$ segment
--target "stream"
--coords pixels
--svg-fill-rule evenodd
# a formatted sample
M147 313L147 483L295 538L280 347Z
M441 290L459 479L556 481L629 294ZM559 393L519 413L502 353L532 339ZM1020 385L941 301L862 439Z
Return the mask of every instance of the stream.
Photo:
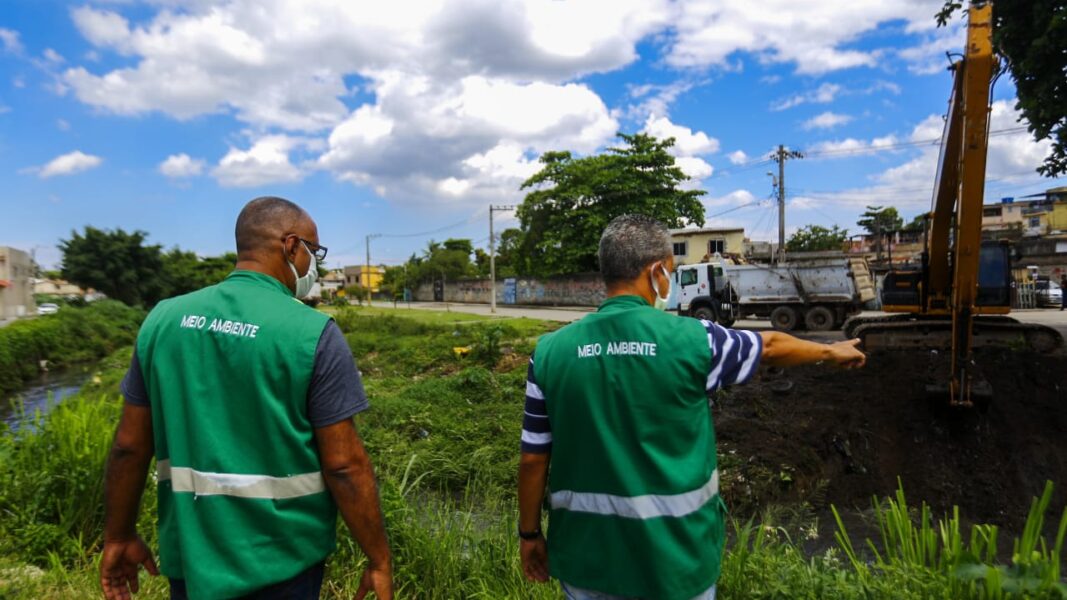
M91 369L74 367L70 369L44 373L29 382L22 390L0 397L0 420L10 426L12 430L18 429L22 415L32 416L35 411L39 410L44 414L56 405L77 392L83 383L91 377ZM19 407L20 403L25 407L24 413Z

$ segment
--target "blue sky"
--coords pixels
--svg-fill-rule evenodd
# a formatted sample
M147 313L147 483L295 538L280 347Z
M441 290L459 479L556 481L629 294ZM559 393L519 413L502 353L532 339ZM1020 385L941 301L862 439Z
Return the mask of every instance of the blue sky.
M212 255L231 249L234 217L247 200L263 194L282 195L300 203L317 219L330 267L361 262L367 233L406 234L372 241L372 260L396 264L434 238L467 237L487 245L489 205L521 202L520 182L537 169L536 156L554 148L589 154L611 144L616 130L675 136L679 163L706 194L708 226L744 226L752 239L776 238L767 153L779 143L809 154L787 164L787 227L838 224L856 232L855 220L866 204L895 205L908 219L928 207L941 124L950 84L944 52L963 48L961 23L943 30L932 27L940 0L767 2L628 0L590 2L481 0L375 3L317 0L115 0L67 3L56 0L4 0L0 13L0 243L34 251L46 267L58 264L57 241L84 226L146 230L152 242ZM995 89L986 202L1058 185L1033 173L1047 149L1019 128L1010 77L1003 77Z

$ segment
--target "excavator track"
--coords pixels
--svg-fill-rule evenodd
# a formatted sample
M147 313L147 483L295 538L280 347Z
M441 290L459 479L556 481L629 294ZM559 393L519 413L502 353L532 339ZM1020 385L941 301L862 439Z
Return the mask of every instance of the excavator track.
M952 324L950 319L912 318L908 315L898 315L888 318L854 319L845 324L847 336L861 338L865 350L904 350L908 349L949 350L952 346ZM1054 352L1063 346L1063 337L1057 330L1039 324L1021 323L1008 317L976 317L974 324L973 347L997 347L1029 350L1040 353Z

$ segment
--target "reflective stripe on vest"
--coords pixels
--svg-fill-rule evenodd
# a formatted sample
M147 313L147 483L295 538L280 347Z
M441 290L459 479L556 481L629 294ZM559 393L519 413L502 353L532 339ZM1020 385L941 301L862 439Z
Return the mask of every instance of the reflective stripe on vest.
M325 481L319 471L284 477L276 477L264 475L234 474L202 472L184 467L172 467L168 459L157 462L157 476L159 481L170 480L173 492L189 492L198 495L221 495L245 498L278 500L306 496L326 491Z
M682 517L698 510L719 492L719 474L716 468L706 484L699 488L685 493L670 495L621 496L608 494L578 492L567 490L562 490L552 493L550 499L552 508L580 512L584 512L638 519L647 519L659 517Z

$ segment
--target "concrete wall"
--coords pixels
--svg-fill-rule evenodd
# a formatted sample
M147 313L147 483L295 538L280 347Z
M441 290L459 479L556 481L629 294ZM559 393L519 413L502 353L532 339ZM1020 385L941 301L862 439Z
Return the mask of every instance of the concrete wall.
M515 304L520 305L566 306L597 306L605 299L606 291L598 273L545 279L523 278L515 278ZM490 282L486 279L465 279L446 283L444 287L444 301L460 303L490 303ZM414 292L414 300L424 302L434 301L433 283L425 283L418 286ZM499 305L507 305L505 294L507 280L498 280L496 284L496 298Z
M0 286L0 319L6 319L24 316L35 313L36 307L33 298L33 279L35 274L32 260L29 254L9 247L0 247L0 281L4 281Z

